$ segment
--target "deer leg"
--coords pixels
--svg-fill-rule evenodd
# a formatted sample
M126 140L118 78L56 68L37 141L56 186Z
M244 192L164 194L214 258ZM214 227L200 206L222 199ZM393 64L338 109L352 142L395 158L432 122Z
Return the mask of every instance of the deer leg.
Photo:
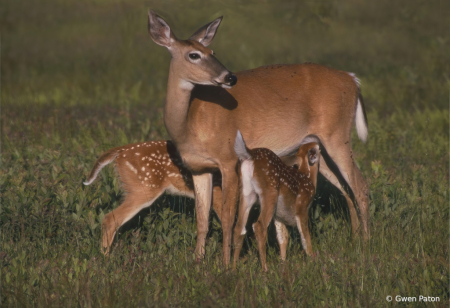
M239 203L239 207L238 218L236 225L234 229L233 241L234 251L233 264L233 268L236 268L237 262L239 258L240 252L242 248L243 241L245 237L246 233L246 228L245 228L248 218L249 213L252 206L256 201L256 195L253 191L249 196L245 196L243 192L241 191Z
M199 260L204 257L205 251L205 246L206 238L208 230L208 222L212 196L212 173L206 173L199 175L193 175L194 186L195 196L195 201L197 224L197 242L195 252L198 261Z
M220 187L215 186L213 189L213 200L212 205L214 210L218 218L221 224L222 221L222 191Z
M352 190L358 206L362 223L364 233L364 237L366 240L370 238L369 221L370 217L369 208L369 191L367 183L362 175L360 170L356 165L351 155L352 155L351 150L348 150L348 158L342 159L342 163L339 164L340 168L342 168L342 172Z
M332 159L337 166L345 182L349 187L351 191L348 192L353 194L354 198L349 198L347 202L351 199L354 199L359 210L359 214L364 232L364 238L368 239L370 235L368 226L369 220L369 209L368 207L369 203L368 196L369 192L367 183L361 173L353 159L353 154L348 142L347 144L339 144L328 148L334 149L332 155L330 155ZM351 205L349 204L350 213L352 212Z
M322 173L327 180L340 190L346 199L348 205L350 216L352 228L352 231L353 235L356 235L359 229L360 225L360 223L358 215L354 204L352 200L349 196L346 190L344 189L335 175L327 166L326 164L321 164L320 169L320 173Z
M261 210L260 215L257 221L253 225L253 230L254 230L260 257L260 259L263 271L267 272L266 252L267 230L269 224L273 217L274 212L277 201L278 194L276 190L265 189L267 190L262 192L259 196L261 206Z
M222 215L223 245L223 257L224 265L228 266L230 262L230 257L232 237L232 229L236 211L236 207L238 199L239 187L239 179L237 174L235 170L236 162L226 167L221 168L222 178L222 196L223 200Z
M312 255L312 247L311 240L308 223L308 208L309 208L308 204L300 203L300 199L298 201L295 220L296 220L297 227L299 231L303 248L308 256Z
M133 217L140 211L145 208L151 206L154 202L164 191L160 191L149 198L134 198L135 193L131 193L127 195L125 200L120 206L109 213L105 215L102 221L102 251L104 255L108 256L112 242L117 230L125 223Z
M279 221L275 220L274 224L275 224L277 239L280 249L280 256L282 261L286 261L286 255L287 247L289 239L289 234L287 229L285 225Z

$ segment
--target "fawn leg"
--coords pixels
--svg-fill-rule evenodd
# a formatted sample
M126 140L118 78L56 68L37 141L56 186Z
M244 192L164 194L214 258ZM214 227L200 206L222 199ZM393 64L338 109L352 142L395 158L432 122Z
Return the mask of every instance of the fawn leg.
M282 261L286 261L286 255L287 247L289 239L289 234L287 229L285 225L279 221L275 220L274 224L276 229L277 239L280 249L280 256Z
M259 194L259 198L261 206L261 212L259 217L257 221L253 224L253 228L257 242L258 249L259 251L261 264L264 271L267 272L266 251L267 229L270 222L272 220L275 208L277 202L278 194L277 190L268 188Z

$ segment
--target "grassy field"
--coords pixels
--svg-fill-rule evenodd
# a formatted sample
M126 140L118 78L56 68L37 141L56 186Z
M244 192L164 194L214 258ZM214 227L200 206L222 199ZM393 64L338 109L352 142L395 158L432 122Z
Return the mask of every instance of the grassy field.
M449 306L449 152L450 40L448 34L449 1L303 1L193 1L91 0L6 0L1 6L1 153L0 182L1 204L1 307L122 307L145 306L265 307L269 306L359 307L396 305L395 296L432 296L441 298L428 306L440 307ZM268 254L269 273L261 272L253 235L250 231L237 271L223 269L221 258L221 228L215 217L211 221L205 261L197 265L193 254L196 238L193 200L164 196L121 229L108 259L100 253L100 224L104 215L120 204L122 192L112 167L104 168L96 182L86 188L82 184L97 157L111 147L134 142L168 138L161 118L170 56L165 49L153 43L147 34L146 15L149 7L168 20L178 37L186 38L202 25L221 15L225 16L212 47L223 64L234 72L267 64L313 62L356 73L361 80L369 122L369 138L366 144L361 143L354 132L352 141L357 163L370 186L371 238L365 245L360 237L352 240L348 212L340 194L322 179L316 199L310 211L313 248L318 253L312 258L305 257L296 230L292 229L287 262L280 262L272 225L270 231ZM391 305L385 300L388 295L395 297Z

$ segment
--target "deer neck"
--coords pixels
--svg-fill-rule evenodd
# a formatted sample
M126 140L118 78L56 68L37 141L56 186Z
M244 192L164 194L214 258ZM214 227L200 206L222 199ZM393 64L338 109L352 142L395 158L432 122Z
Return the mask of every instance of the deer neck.
M317 188L317 184L318 168L318 164L316 164L312 166L311 165L308 171L309 173L309 177L315 188L316 186Z
M311 173L310 178L315 188L316 186L317 188L317 183L318 169L317 165L315 165L310 168L311 169Z
M191 92L195 85L181 78L179 73L172 63L171 63L169 71L169 76L168 80L166 102L164 108L164 122L168 133L171 138L176 144L185 139L188 129L188 113L190 102Z
M312 166L309 165L308 162L306 162L299 168L299 172L305 174L308 179L313 183L314 187L318 186L317 185L317 172L318 174L317 164Z

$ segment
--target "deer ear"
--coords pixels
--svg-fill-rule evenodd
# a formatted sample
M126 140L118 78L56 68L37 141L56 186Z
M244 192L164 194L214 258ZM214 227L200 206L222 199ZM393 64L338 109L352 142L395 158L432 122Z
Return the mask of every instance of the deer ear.
M223 15L215 20L205 25L196 31L189 39L190 40L194 40L200 43L205 47L209 45L213 39L221 22L223 18Z
M169 48L174 40L176 40L175 36L171 30L169 25L159 16L153 11L149 9L148 18L148 30L151 37L154 42L159 45Z
M319 150L317 144L315 147L311 148L308 152L308 160L310 165L314 165L318 160L319 156Z

